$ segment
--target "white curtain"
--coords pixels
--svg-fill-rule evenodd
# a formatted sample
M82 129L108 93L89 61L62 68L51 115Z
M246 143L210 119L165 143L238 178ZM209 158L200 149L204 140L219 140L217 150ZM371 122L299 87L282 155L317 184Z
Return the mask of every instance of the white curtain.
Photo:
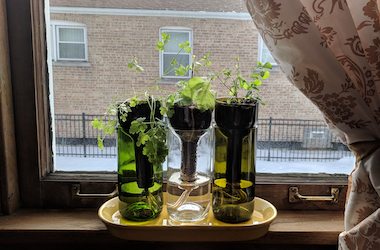
M339 235L339 249L380 249L380 148L380 36L379 7L376 0L245 0L248 9L263 39L279 66L293 84L323 112L326 121L331 131L340 137L343 142L347 144L356 156L357 162L356 166L346 166L353 170L350 178L345 215L345 231Z

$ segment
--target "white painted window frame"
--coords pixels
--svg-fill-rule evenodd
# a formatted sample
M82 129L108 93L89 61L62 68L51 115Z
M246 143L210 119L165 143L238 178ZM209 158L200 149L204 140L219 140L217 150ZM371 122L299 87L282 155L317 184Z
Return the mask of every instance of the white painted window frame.
M166 33L171 31L175 32L179 32L188 33L189 35L189 41L191 49L191 53L188 54L189 58L189 66L192 62L193 42L193 32L192 28L171 26L172 27L161 27L159 30L159 37L161 42L162 40L162 33ZM159 68L160 76L162 76L165 70L164 65L164 55L167 52L161 51L160 50L159 57ZM190 71L188 76L164 76L163 79L187 79L191 78L191 73ZM171 54L169 53L168 53L167 54Z
M87 28L85 24L67 21L51 20L50 24L51 28L52 47L52 61L83 61L87 62L88 60L88 53L87 32ZM68 28L83 29L84 31L84 42L73 42L71 43L79 44L84 44L85 50L85 58L61 58L59 54L59 29L61 28ZM70 43L71 42L64 42L66 43Z
M264 60L263 57L263 51L268 51L269 53L269 49L268 49L260 35L259 34L258 41L258 61L262 62L263 63L267 63L262 60ZM277 64L275 60L273 58L273 61L269 63L273 64L272 65L272 67L277 66Z

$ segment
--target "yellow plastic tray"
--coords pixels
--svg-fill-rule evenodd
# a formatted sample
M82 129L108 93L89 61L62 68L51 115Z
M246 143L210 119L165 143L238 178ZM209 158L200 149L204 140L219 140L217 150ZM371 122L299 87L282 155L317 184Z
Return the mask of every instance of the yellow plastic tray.
M277 216L277 210L272 204L265 200L257 197L255 199L255 210L251 219L245 222L235 224L225 223L215 219L211 209L206 219L200 222L194 223L179 223L171 220L168 215L165 204L162 211L156 219L145 222L130 222L122 219L118 209L118 197L114 197L103 204L98 211L98 215L112 235L122 239L140 241L167 241L174 242L196 241L200 242L205 241L240 241L256 239L266 234L270 225Z

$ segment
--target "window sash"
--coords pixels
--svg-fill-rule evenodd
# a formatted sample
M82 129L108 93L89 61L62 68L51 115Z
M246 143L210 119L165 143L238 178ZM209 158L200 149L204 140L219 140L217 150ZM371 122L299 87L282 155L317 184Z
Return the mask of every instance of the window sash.
M167 45L165 45L164 51L160 51L160 76L162 76L168 68L172 59L178 52L179 51L167 51L171 48ZM162 33L166 33L170 35L170 33L179 33L188 34L188 39L183 41L178 41L178 44L181 43L188 41L190 42L190 46L193 50L192 45L192 31L188 29L184 28L176 28L166 29L164 28L160 30L160 40L162 37ZM179 62L179 64L183 64L186 68L186 66L191 64L192 62L192 52L190 53L185 52L181 52L177 58L177 62ZM176 76L174 71L169 74L168 74L162 77L165 78L187 79L191 77L191 72L189 72L184 76ZM188 64L187 65L184 63L188 62ZM179 49L179 47L173 46ZM182 56L182 60L178 60L181 58Z
M72 188L74 184L80 184L83 193L108 193L112 191L116 182L116 174L91 173L87 174L73 173L53 173L51 169L52 161L52 148L51 113L48 96L49 92L47 65L46 42L43 1L7 0L7 7L10 53L10 58L24 58L20 60L12 60L11 64L14 110L17 150L17 169L22 169L18 172L20 185L21 202L24 208L32 207L37 208L90 207L97 207L104 202L104 199L73 199ZM345 195L347 188L347 177L335 177L330 179L306 176L288 177L271 176L257 176L256 188L256 195L270 201L279 209L292 209L303 210L310 209L343 210L345 202ZM338 186L341 191L339 204L306 202L291 204L287 201L287 188L293 185L300 187L300 194L313 195L325 195L330 186ZM0 190L2 195L6 194L5 189ZM0 169L5 167L0 164Z
M277 66L277 63L272 56L269 50L265 44L261 36L259 36L258 47L258 61L262 62L263 63L269 62L273 66Z
M56 29L52 29L56 32L52 35L53 39L53 45L54 49L53 53L54 57L53 58L54 60L71 61L88 61L87 44L87 36L86 27L67 26L59 25L54 25ZM82 41L71 41L61 40L61 33L64 29L81 30L83 31L83 36L80 40ZM63 50L64 46L65 47L70 50L65 53L64 55Z

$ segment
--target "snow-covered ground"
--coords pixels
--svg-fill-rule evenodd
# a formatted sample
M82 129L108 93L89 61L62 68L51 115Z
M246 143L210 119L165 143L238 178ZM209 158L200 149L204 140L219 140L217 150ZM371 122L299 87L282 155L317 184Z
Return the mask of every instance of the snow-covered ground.
M354 166L354 157L345 157L341 159L333 161L288 161L284 162L276 161L266 161L258 160L256 164L256 171L259 173L316 173L339 174L350 174ZM101 158L85 157L63 156L56 156L55 163L56 161L56 170L61 171L117 171L117 162L116 158Z

